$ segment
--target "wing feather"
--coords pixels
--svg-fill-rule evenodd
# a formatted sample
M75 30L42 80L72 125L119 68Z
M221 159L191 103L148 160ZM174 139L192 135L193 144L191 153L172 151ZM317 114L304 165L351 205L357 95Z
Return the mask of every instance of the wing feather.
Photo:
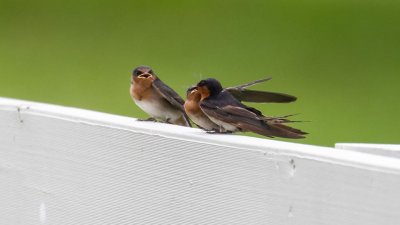
M183 105L184 105L184 101L174 90L164 83L158 78L157 79L153 81L152 85L159 93L161 95L170 103L175 107L181 111L185 120L189 127L191 127L191 125L190 120L185 111Z
M160 80L161 79L157 79L153 81L152 85L166 100L174 106L182 111L184 111L183 104L184 104L184 100L171 88Z
M227 91L237 99L240 101L248 102L261 103L286 103L295 101L298 99L294 96L282 93L265 91L249 90L245 88L247 88L254 85L271 80L272 78L268 77L270 78L266 78L257 80L244 84L226 88L223 90Z
M201 103L202 111L208 115L206 116L212 117L226 123L228 123L239 128L241 130L254 132L264 136L273 137L299 138L303 138L305 133L297 129L286 126L282 124L271 124L267 123L255 113L244 108L237 106L227 105L222 107L214 106L205 102Z
M298 99L294 96L282 93L263 91L252 90L242 89L227 89L227 91L240 101L248 102L261 103L287 103L292 102L297 100Z

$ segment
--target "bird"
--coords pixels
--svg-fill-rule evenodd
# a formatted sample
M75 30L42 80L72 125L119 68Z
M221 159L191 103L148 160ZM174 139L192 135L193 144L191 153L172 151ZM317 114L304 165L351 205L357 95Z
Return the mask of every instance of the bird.
M200 107L201 94L197 91L197 87L196 86L188 88L187 93L186 92L187 97L185 102L184 104L184 108L186 113L193 123L195 124L200 128L209 132L214 131L216 132L220 130L220 128L217 124L210 120L210 118L204 114Z
M141 121L159 121L178 125L191 127L190 121L185 112L183 107L184 101L175 91L163 82L161 80L149 66L139 66L134 69L131 77L130 94L133 100L139 108L151 116L149 118Z
M226 133L240 131L250 131L264 136L271 137L293 138L295 139L304 138L307 133L295 128L290 127L284 124L291 121L284 118L277 118L264 116L260 111L256 109L243 104L231 94L227 91L224 91L219 81L213 78L202 80L196 85L197 90L200 94L200 109L207 115L209 119L220 127L219 132Z
M291 95L281 93L264 91L251 90L245 89L259 83L268 81L272 79L271 77L257 80L244 84L236 86L223 89L223 92L227 91L232 95L238 100L247 102L266 103L270 103L274 102L279 103L286 103L296 101L297 98ZM186 113L191 120L199 127L207 131L218 131L222 128L219 125L211 121L204 113L200 108L199 102L200 104L201 95L196 86L193 86L187 89L186 96L186 100L184 104L184 108ZM283 116L279 119L283 120Z

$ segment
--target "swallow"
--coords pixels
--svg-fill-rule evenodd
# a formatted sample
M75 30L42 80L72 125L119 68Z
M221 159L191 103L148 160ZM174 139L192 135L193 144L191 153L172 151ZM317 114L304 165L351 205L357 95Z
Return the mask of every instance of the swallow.
M184 108L186 113L191 120L195 124L200 128L209 132L213 131L217 132L220 131L220 128L217 124L210 120L210 118L204 114L204 113L200 107L201 94L200 93L197 89L197 87L190 87L187 91L186 96L187 94L187 98L184 104Z
M265 78L263 79L257 80L244 84L232 87L225 88L222 92L228 92L240 101L260 103L286 103L296 101L297 98L291 95L281 93L264 91L251 90L245 89L259 83L268 81L273 78ZM187 99L185 102L184 107L186 113L193 122L199 127L207 131L214 131L218 132L222 129L219 125L211 121L203 112L200 108L199 102L200 104L201 95L196 86L188 88L186 95ZM276 121L287 121L282 117L278 118L274 117Z
M303 138L306 133L298 129L287 126L280 120L273 117L266 117L258 110L243 104L227 91L224 91L219 81L212 78L200 81L196 86L199 93L200 91L200 108L209 118L209 119L220 127L220 132L250 131L264 136L271 137L296 138ZM284 117L283 120L287 120Z
M164 122L170 123L183 126L191 126L189 119L186 114L183 107L184 101L175 91L159 79L151 68L147 66L139 66L133 70L131 78L130 95L138 107L151 116L151 117L145 120L152 121L160 120Z

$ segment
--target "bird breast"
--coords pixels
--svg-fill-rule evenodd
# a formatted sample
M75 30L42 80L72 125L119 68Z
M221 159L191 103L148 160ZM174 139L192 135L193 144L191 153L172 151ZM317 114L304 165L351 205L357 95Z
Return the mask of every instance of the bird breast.
M182 116L181 112L175 108L165 99L152 87L145 89L137 85L131 85L131 95L136 105L149 115L153 117L164 119L169 119L174 120Z

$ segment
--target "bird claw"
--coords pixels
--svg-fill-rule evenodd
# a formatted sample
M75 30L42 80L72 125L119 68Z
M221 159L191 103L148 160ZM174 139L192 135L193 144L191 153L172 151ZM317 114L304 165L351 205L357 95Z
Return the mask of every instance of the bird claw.
M152 117L145 119L137 119L137 121L151 121L156 122L156 119Z
M226 131L212 130L207 130L206 133L211 134L231 134L234 132L230 131Z
M163 123L172 124L170 120L170 118L168 118L168 119L160 121L159 122Z
M219 134L220 132L216 130L206 130L206 133L211 134Z

